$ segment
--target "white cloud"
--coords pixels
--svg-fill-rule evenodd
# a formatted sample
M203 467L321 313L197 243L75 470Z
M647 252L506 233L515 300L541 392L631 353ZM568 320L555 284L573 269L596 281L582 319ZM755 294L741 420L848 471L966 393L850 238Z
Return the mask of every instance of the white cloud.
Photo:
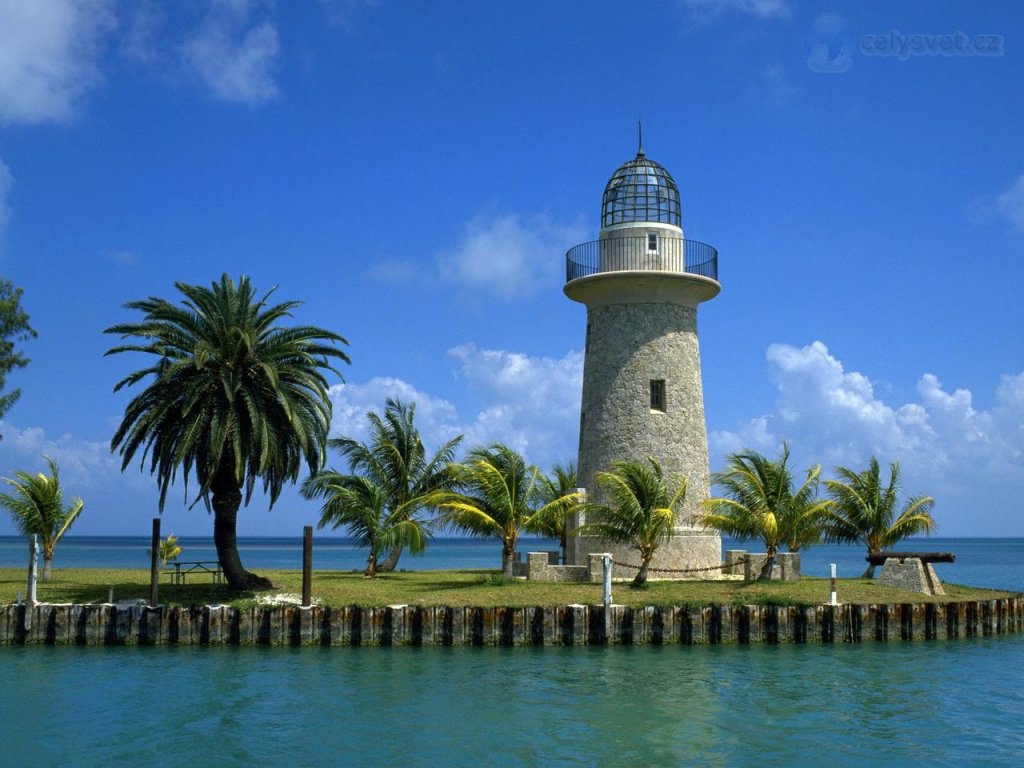
M448 351L459 364L459 373L472 391L488 404L465 429L466 439L470 445L505 442L527 456L528 460L543 467L576 459L583 362L582 352L570 352L560 358L534 357L502 350L481 350L470 343Z
M477 217L465 225L461 241L455 250L442 255L439 261L442 275L447 279L467 289L486 292L501 299L508 300L535 293L544 286L560 284L565 252L574 245L586 239L586 230L581 221L573 223L554 222L545 214L527 216L512 213Z
M162 58L156 40L165 20L163 8L152 0L136 0L125 9L124 31L120 36L120 52L125 58L138 63L150 63Z
M779 344L770 345L767 354L778 395L775 413L756 418L732 431L714 431L708 436L713 468L723 464L726 453L748 447L774 456L784 438L790 442L798 466L822 463L827 476L835 465L864 466L873 454L882 462L901 460L905 488L911 492L935 495L940 522L949 521L963 533L970 533L971 516L981 507L997 516L1011 510L1024 491L1024 373L1004 377L996 390L995 405L989 412L974 408L972 393L964 389L946 390L934 374L922 374L917 387L919 401L897 405L884 403L865 374L847 371L822 342L800 348Z
M762 19L780 18L789 19L792 13L787 0L679 0L681 6L689 11L691 18L702 21L710 21L715 20L730 12L736 12Z
M97 62L102 38L116 26L111 3L106 0L7 0L0 4L0 123L31 123L66 121L72 117L87 94L103 81Z
M331 437L344 436L363 441L369 436L366 415L370 411L381 413L388 398L398 399L408 404L415 403L415 422L428 449L437 447L461 433L455 407L445 399L433 396L400 379L391 377L377 377L362 384L349 383L332 386L329 391L333 412L330 433Z
M120 483L120 458L110 452L109 443L84 440L67 433L54 437L48 436L43 428L35 427L20 428L6 421L0 421L0 432L3 436L0 446L0 464L3 476L8 477L18 470L41 471L46 468L41 456L49 456L57 462L62 481L73 495L82 495L86 489L107 488ZM147 484L152 484L147 475Z
M216 96L227 101L254 104L265 103L278 95L278 88L273 76L280 48L276 27L268 20L257 23L252 20L253 4L244 0L216 0L196 33L182 47L183 58L199 75L202 80Z
M785 104L791 102L801 93L801 89L795 82L785 67L779 63L768 67L761 71L761 77L767 95L775 102L779 104Z
M528 460L546 468L555 463L574 459L576 454L582 372L582 353L571 352L561 358L532 357L524 354L500 350L481 350L469 344L449 350L450 357L455 362L457 375L476 400L484 404L476 414L459 414L453 404L444 398L431 395L400 379L376 378L366 383L338 385L329 390L334 409L331 436L343 435L363 440L367 435L365 414L370 410L380 413L388 396L416 403L416 422L427 446L434 448L458 435L464 435L463 448L503 441L524 454Z
M1008 220L1014 229L1019 232L1024 232L1024 175L1020 175L1010 187L995 198L994 203L994 209L997 214Z
M333 27L340 28L350 33L355 29L355 20L363 10L376 8L379 4L379 0L319 0L329 25Z

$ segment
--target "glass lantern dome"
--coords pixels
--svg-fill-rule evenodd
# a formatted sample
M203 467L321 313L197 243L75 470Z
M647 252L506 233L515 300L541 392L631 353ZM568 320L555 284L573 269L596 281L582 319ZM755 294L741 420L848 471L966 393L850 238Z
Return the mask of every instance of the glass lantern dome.
M646 158L641 148L635 158L619 167L612 176L606 186L603 197L601 223L602 227L638 222L656 222L681 227L681 211L678 187L666 169L659 164Z

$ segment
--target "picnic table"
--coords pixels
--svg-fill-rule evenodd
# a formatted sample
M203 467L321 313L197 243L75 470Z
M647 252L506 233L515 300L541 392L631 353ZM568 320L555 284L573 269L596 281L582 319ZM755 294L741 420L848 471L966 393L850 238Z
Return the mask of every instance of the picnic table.
M210 574L214 583L222 583L223 579L223 574L219 562L213 561L193 561L185 562L175 561L168 564L173 565L174 570L170 572L172 584L184 584L188 575L193 574Z

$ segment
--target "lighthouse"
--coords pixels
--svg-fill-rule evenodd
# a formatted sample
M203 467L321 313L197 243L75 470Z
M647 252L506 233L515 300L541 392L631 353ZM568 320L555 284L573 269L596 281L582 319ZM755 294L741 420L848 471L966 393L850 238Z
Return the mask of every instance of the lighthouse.
M578 458L578 479L591 501L604 501L594 478L598 472L612 470L614 461L657 459L668 478L686 478L689 488L671 540L660 547L651 565L653 578L685 577L681 570L715 567L721 563L720 535L696 525L701 503L709 494L708 451L697 327L697 306L719 294L716 248L684 237L679 189L668 170L645 156L641 135L636 156L614 171L603 192L599 238L570 248L566 256L567 277L564 292L571 299L586 306L587 315ZM569 564L585 565L591 553L612 551L616 563L639 563L638 554L627 545L612 545L594 536L569 536L566 559ZM615 565L616 578L634 577L636 570ZM584 511L569 520L570 531L586 522Z

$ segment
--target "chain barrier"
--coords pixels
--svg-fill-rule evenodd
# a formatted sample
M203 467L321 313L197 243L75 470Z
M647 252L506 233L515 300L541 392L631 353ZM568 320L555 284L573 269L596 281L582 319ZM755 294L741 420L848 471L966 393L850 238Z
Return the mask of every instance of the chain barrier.
M677 574L706 572L743 565L751 560L749 558L743 558L731 563L723 563L713 566L698 568L692 568L676 569L648 567L648 572L663 573L673 573ZM614 565L639 571L642 566L611 560Z

